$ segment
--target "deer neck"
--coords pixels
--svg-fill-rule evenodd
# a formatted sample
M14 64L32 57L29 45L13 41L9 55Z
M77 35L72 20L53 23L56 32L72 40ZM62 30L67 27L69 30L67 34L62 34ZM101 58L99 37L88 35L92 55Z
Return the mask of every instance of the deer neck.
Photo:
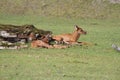
M80 34L76 31L74 31L72 35L72 40L76 42L79 38L80 36Z

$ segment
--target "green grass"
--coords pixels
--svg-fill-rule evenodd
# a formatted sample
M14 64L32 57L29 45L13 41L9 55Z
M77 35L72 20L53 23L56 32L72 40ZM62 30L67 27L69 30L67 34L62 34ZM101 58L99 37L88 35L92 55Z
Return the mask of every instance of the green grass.
M32 48L16 50L0 50L0 80L119 80L120 78L120 53L116 51L111 48L112 43L118 44L120 47L120 36L119 38L120 32L120 19L73 19L67 18L69 19L62 18L58 18L48 17L48 18L37 16L20 16L4 15L0 15L0 23L5 24L13 24L18 25L29 24L33 24L38 28L46 30L49 30L53 32L53 34L70 33L73 31L75 23L76 24L80 26L89 33L86 35L81 35L79 41L83 41L98 44L94 46L73 46L69 48L65 49L32 49Z
M10 14L19 15L37 15L46 16L67 17L69 18L74 17L79 18L77 17L82 18L104 18L102 19L109 18L120 18L120 14L119 16L120 10L120 4L118 3L115 4L110 2L110 0L29 0L30 1L26 0L11 0L13 1L5 0L0 0L0 13ZM111 0L112 2L113 0ZM113 1L117 1L115 0Z

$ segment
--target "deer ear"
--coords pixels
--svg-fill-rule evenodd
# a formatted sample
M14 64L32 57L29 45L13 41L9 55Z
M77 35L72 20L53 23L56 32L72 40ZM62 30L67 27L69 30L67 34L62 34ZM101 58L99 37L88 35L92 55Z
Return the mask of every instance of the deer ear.
M76 24L75 26L75 30L78 30L78 26Z
M46 38L47 37L51 37L51 34L47 34Z

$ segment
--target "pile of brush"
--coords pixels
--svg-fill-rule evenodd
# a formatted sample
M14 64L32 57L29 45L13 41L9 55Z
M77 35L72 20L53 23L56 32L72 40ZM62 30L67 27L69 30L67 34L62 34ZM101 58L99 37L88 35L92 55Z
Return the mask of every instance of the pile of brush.
M23 33L27 35L32 32L37 33L41 35L44 35L50 33L48 34L52 34L52 32L50 31L46 31L41 29L37 29L34 25L23 25L19 26L13 25L8 25L0 24L0 31L5 31L11 34L23 34Z
M13 47L17 48L18 46L17 44L15 43L20 43L19 44L19 47L21 45L23 44L20 44L21 43L25 43L30 41L28 40L32 40L30 39L32 34L32 38L33 36L35 40L35 38L40 38L44 35L51 34L53 33L50 31L46 31L41 29L37 29L34 25L23 25L19 26L13 25L8 25L0 24L0 48L2 49L6 49L7 48L8 49L10 47L15 48ZM17 47L15 47L16 45Z

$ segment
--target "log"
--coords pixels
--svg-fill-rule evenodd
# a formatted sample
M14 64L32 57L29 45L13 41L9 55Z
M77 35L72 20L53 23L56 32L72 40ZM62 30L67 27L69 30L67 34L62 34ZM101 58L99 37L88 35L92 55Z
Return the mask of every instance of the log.
M2 39L6 41L13 42L17 42L19 39L19 41L23 39L25 39L27 43L28 37L30 34L31 33L33 33L39 35L39 38L43 36L43 35L52 34L52 32L50 31L46 31L41 29L37 29L34 25L27 25L29 24L19 26L17 25L2 24L0 24L0 39ZM38 38L38 36L35 37Z
M46 31L41 29L37 29L34 25L30 25L28 24L19 26L15 25L4 24L0 24L0 31L7 31L9 33L22 34L20 33L29 34L31 32L37 33L41 35L52 34L52 32L50 31Z

